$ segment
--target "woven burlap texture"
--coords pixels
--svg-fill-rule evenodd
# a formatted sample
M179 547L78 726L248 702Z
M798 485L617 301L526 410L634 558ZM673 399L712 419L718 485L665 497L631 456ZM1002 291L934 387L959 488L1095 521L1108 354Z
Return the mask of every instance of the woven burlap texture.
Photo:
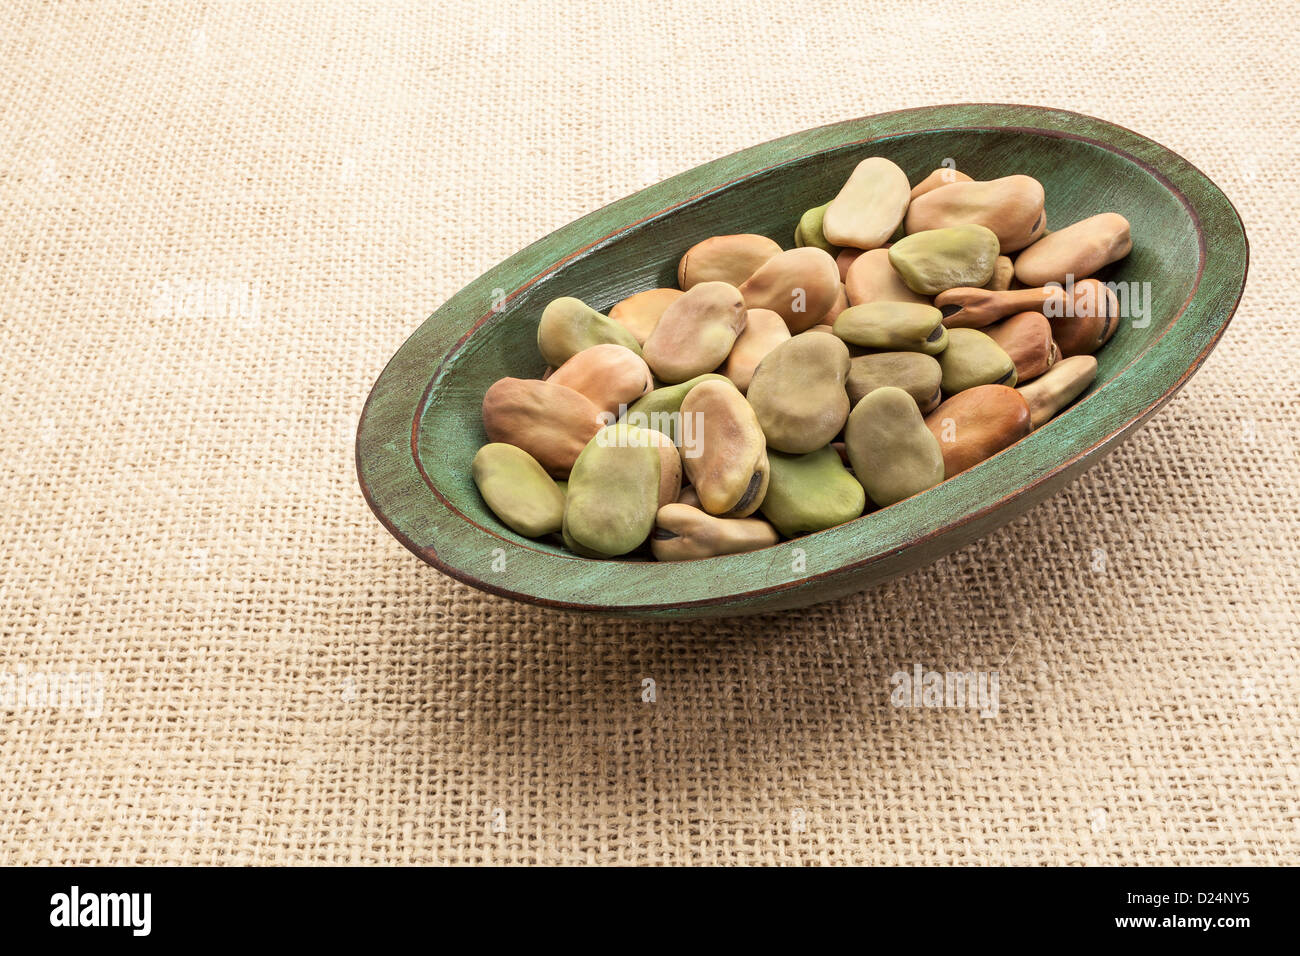
M1051 4L751 3L132 3L8 3L0 15L0 228L4 493L0 513L0 863L1300 863L1297 466L1296 325L1288 289L1297 272L1296 16L1288 4ZM832 121L915 105L984 100L1052 105L1108 118L1178 150L1222 186L1244 216L1253 251L1249 287L1225 339L1185 389L1127 445L1067 490L980 543L867 594L794 613L702 624L609 623L510 603L443 578L396 544L362 502L351 456L356 420L371 383L405 338L442 300L511 252L582 214L676 172L761 141ZM999 713L892 706L890 675L923 669L999 672Z

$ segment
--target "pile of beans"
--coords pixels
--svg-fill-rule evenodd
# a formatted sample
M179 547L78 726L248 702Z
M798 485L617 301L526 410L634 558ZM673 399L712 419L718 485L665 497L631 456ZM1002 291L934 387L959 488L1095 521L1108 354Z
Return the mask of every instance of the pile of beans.
M790 250L759 234L717 235L690 247L680 259L677 289L653 289L628 297L603 314L574 298L555 299L542 311L538 347L549 368L543 379L502 378L488 389L481 408L489 442L473 458L472 475L488 507L509 527L530 538L559 535L567 549L590 558L613 558L647 549L658 560L683 560L750 551L849 521L924 491L1005 449L1062 410L1088 387L1097 372L1096 353L1119 327L1115 291L1091 276L1132 248L1126 218L1105 212L1049 233L1046 227L1043 185L1025 174L978 182L952 168L937 169L914 187L894 162L875 156L860 162L834 199L799 218Z

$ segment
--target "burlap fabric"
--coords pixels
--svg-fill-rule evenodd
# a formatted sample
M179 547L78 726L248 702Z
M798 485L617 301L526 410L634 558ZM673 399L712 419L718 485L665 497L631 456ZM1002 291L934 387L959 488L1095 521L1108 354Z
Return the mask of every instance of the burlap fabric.
M0 274L4 489L0 528L0 862L15 863L1188 863L1299 862L1297 541L1296 242L1295 11L1287 4L1048 4L1036 13L1017 3L614 3L132 3L8 3L0 13ZM512 604L441 578L400 547L369 513L356 486L351 447L358 410L383 363L437 304L502 257L573 218L686 167L807 126L912 105L986 99L1055 105L1115 120L1180 151L1223 187L1244 215L1254 258L1247 293L1223 343L1178 398L1123 449L1068 490L980 544L859 598L755 620L654 625L610 623ZM999 711L893 706L891 674L935 670L999 672Z

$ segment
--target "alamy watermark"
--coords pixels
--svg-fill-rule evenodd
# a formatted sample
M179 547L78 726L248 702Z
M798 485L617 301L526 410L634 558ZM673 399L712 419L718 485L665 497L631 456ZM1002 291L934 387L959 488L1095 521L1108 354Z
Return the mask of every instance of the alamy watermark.
M1068 274L1064 283L1048 282L1043 288L1060 288L1063 293L1061 297L1052 296L1047 298L1043 306L1044 315L1049 318L1084 316L1096 316L1102 305L1099 299L1101 295L1100 289L1108 290L1113 297L1117 308L1116 318L1128 318L1132 327L1139 329L1149 327L1151 319L1151 283L1134 281L1117 282L1083 281L1076 282L1073 274Z
M888 681L893 687L890 698L892 706L897 707L975 709L984 719L995 718L999 710L999 671L945 671L927 670L917 661L910 671L902 670L894 672Z
M679 449L684 458L698 458L703 453L702 440L704 412L630 412L626 404L621 404L617 414L603 410L598 417L603 429L595 436L600 447L633 447L656 446L660 443L651 435L642 438L642 433L655 432L668 436ZM632 427L625 429L609 428L618 422Z
M80 711L85 717L97 718L103 714L105 697L105 678L102 672L78 672L74 670L65 673L29 672L21 664L15 672L0 672L0 711L13 712L28 710L63 710Z
M189 279L174 276L155 285L151 310L153 318L194 319L237 319L242 326L254 325L261 319L262 297L260 285L253 282L235 280Z

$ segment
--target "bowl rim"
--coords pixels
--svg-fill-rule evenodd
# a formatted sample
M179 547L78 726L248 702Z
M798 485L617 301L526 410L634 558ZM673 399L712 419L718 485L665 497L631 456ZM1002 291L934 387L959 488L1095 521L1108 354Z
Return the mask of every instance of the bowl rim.
M496 265L444 302L399 348L372 387L358 423L355 457L362 494L380 521L406 548L447 575L482 590L519 601L568 610L637 613L737 605L775 593L811 587L824 578L852 575L893 554L948 536L1044 485L1126 436L1173 396L1199 367L1221 337L1239 304L1248 270L1249 245L1239 213L1219 187L1179 154L1118 124L1066 110L1006 103L965 103L904 109L828 124L752 146L686 171L576 219ZM703 578L734 577L739 566L820 541L834 553L833 536L870 524L862 519L909 506L912 512L944 488L948 499L958 499L990 477L988 466L1024 447L1023 441L927 492L828 529L755 552L668 563L633 560L594 561L526 545L466 516L440 491L419 454L420 423L442 377L481 327L500 316L500 308L571 261L642 225L744 181L816 155L922 133L1000 131L1073 139L1106 150L1146 170L1185 207L1199 243L1197 270L1192 289L1167 326L1098 390L1071 408L1067 414L1110 393L1138 364L1149 365L1159 346L1178 330L1184 339L1192 332L1186 319L1205 288L1207 265L1214 268L1215 287L1204 303L1211 332L1186 364L1178 361L1157 390L1138 390L1140 402L1123 402L1127 411L1078 450L1026 475L1003 495L886 548L858 545L816 573L790 574L765 585L686 599L634 603L602 600L601 591L560 599L499 584L442 556L457 531L467 527L498 542L495 548L536 555L538 561L566 560L574 570L604 570L596 577L611 578L629 568L687 578L680 569L711 569ZM1240 239L1239 270L1227 255L1211 261L1207 252L1224 244L1209 241L1203 211L1208 203L1232 214L1215 220L1214 240ZM506 283L512 290L484 313L486 279L518 271L523 281ZM424 386L413 389L403 362L414 351L423 354ZM434 509L424 523L407 510L412 494ZM468 329L456 338L448 320L478 314ZM402 502L406 520L390 514L389 502ZM906 121L944 118L945 122L908 126ZM429 356L429 338L439 340L437 357ZM654 206L660 194L673 200L649 210L637 206ZM480 541L471 555L481 559L485 549ZM713 172L736 174L718 181ZM522 578L531 586L536 579L527 572ZM587 240L594 227L600 238Z

